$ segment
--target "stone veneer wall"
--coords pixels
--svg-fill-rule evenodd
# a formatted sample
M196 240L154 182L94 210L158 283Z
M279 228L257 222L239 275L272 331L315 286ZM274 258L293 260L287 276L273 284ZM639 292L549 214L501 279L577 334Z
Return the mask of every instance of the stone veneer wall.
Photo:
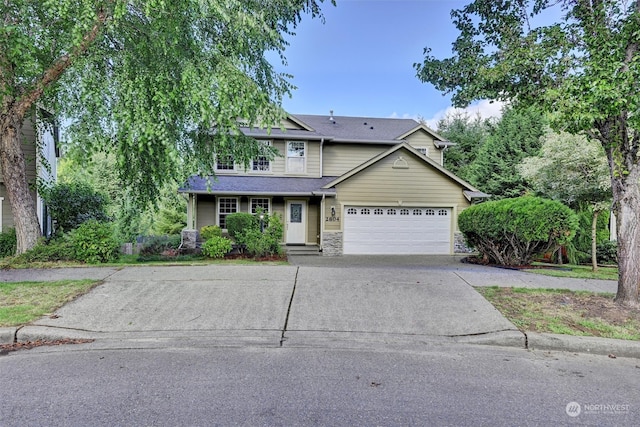
M343 232L329 232L325 231L323 235L322 248L322 256L337 256L342 255L343 241Z
M197 249L197 242L199 238L199 230L183 229L182 232L182 249Z
M464 236L461 232L455 232L454 235L454 253L471 253L475 252L475 251L467 246Z

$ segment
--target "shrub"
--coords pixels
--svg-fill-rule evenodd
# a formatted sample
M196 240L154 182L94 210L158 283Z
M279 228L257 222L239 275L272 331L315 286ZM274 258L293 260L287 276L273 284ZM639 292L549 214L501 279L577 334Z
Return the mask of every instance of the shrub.
M261 233L259 222L257 226L246 230L239 237L247 252L255 257L264 257L270 255L277 255L282 253L282 248L280 244L283 236L283 227L282 223L277 215L272 215L264 214L264 231Z
M487 257L493 262L504 265L526 265L531 263L535 255L553 251L560 245L565 244L572 239L578 226L578 219L571 209L559 202L536 197L525 196L523 197L486 202L466 209L459 216L459 227L469 245Z
M15 228L12 228L7 231L0 234L0 258L15 255L17 248L17 241Z
M222 258L228 253L232 250L232 244L230 240L226 238L218 236L213 236L205 241L202 246L202 253L206 256L212 258Z
M176 250L180 247L181 241L181 235L162 235L160 236L149 236L144 238L140 251L140 255L144 256L153 255L159 255L168 250Z
M114 231L114 227L109 223L100 222L95 220L90 220L85 222L70 234L70 239L74 247L75 257L77 260L89 263L97 263L108 262L117 260L119 256L120 242L115 238Z
M34 247L28 251L16 257L15 262L18 263L47 262L68 261L74 260L75 255L73 242L66 236L63 236L47 241L43 239Z
M204 241L208 240L213 237L222 237L222 231L219 226L215 225L206 225L208 226L203 226L200 230L200 236Z
M597 245L596 252L598 261L603 264L618 264L617 251L617 241L611 241L607 240L602 242Z
M82 183L74 183L70 184L57 184L51 187L43 193L43 195L52 217L56 222L56 233L68 232L76 228L86 221L90 220L105 221L109 220L105 210L107 200L105 196L97 192L89 185Z
M248 213L244 213L238 212L226 216L226 224L227 230L229 234L238 244L243 244L238 240L238 236L246 230L259 228L259 219L254 215Z

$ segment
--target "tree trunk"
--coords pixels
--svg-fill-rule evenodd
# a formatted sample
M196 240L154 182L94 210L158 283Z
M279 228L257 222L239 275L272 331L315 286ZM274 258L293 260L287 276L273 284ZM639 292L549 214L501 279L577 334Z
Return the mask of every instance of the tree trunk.
M627 306L638 306L638 286L640 282L640 237L640 226L637 215L640 211L640 195L639 170L637 166L630 170L628 175L623 178L613 178L614 210L617 222L617 246L619 274L617 294L614 300L619 304Z
M592 242L591 248L592 254L592 272L598 272L597 253L597 222L599 211L594 208L593 213L592 228L591 232Z
M36 205L31 194L27 178L25 158L21 145L21 131L24 118L14 114L9 113L1 117L0 128L0 169L2 173L2 180L6 188L9 204L12 210L17 239L17 254L23 253L35 246L40 235L40 227L37 215Z

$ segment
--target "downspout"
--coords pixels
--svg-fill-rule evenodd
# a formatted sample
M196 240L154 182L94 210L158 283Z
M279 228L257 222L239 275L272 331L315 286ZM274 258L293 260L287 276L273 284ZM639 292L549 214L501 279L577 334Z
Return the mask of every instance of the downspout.
M321 203L320 227L320 234L319 251L322 252L323 250L323 241L324 229L325 221L324 223L325 203L325 194L323 191ZM323 153L324 137L322 137L320 141L320 177L324 176L323 165Z
M322 137L320 143L320 177L322 177L324 173L323 168L323 153L324 137Z

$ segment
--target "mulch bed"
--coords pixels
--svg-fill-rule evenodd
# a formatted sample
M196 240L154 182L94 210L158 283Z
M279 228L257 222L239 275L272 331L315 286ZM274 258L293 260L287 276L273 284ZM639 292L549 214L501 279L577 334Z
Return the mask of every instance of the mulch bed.
M94 341L93 339L72 339L68 338L66 339L54 340L48 341L44 340L40 340L23 342L17 342L9 344L4 344L0 345L0 355L5 355L12 351L33 349L31 348L46 346L57 346L71 344L77 344L90 343Z

